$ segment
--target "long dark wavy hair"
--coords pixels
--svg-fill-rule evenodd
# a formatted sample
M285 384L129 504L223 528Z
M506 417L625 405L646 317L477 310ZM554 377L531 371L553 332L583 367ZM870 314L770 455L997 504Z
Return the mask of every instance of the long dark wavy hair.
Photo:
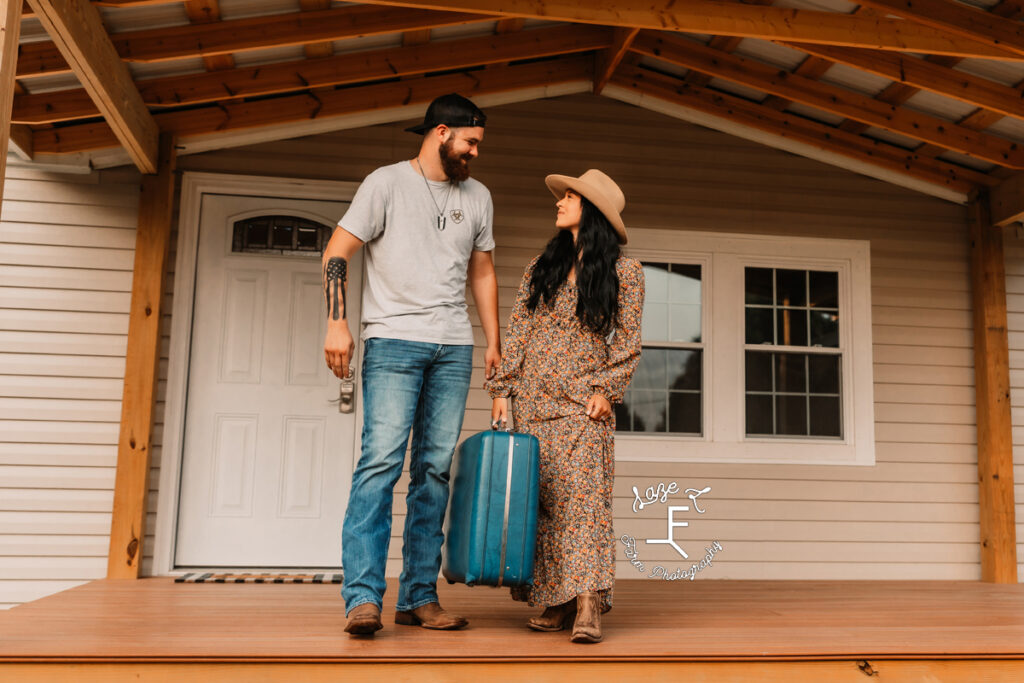
M617 235L607 218L588 200L581 195L581 217L575 245L570 230L562 229L549 241L535 266L531 278L527 307L534 312L541 301L550 306L560 285L566 280L574 262L576 263L576 286L578 291L576 314L582 326L605 337L618 325L618 292L619 282L615 264L621 253Z

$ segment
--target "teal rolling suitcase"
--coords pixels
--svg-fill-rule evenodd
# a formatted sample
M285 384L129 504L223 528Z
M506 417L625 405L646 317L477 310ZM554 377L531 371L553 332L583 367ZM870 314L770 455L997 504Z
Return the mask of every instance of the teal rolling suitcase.
M538 502L539 441L534 435L493 430L476 434L463 441L453 461L453 484L446 521L442 573L449 583L498 586L531 585L535 546Z

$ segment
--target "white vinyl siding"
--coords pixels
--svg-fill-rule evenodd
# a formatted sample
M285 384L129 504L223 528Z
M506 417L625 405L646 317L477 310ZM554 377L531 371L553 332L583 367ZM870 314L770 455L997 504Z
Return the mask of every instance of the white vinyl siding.
M0 607L11 606L105 576L115 470L138 199L138 173L128 168L77 175L46 173L19 166L8 166L0 227Z

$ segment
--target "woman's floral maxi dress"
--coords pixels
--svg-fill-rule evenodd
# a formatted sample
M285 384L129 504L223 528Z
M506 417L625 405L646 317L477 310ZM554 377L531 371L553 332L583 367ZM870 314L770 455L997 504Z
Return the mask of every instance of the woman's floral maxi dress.
M568 280L559 287L552 306L540 303L532 314L527 307L530 280L539 255L525 269L507 329L503 356L498 373L484 384L492 398L513 395L512 414L515 430L535 435L540 441L540 494L533 585L511 587L512 598L533 605L549 606L561 604L588 590L600 592L602 613L611 609L615 567L615 543L612 509L615 415L601 421L586 416L586 405L593 394L600 393L613 404L620 403L640 358L644 279L642 266L638 260L621 256L615 265L619 280L619 323L610 342L581 325L576 315L577 292L575 284Z

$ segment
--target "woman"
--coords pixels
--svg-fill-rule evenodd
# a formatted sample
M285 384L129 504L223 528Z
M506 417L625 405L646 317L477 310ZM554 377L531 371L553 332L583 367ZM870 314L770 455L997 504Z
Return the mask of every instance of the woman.
M545 181L557 199L556 234L525 270L506 332L505 349L498 373L484 385L493 399L492 426L508 420L508 396L515 395L512 411L516 430L537 436L540 443L540 495L533 586L512 587L512 598L547 608L527 623L530 629L560 631L573 621L573 642L601 641L600 614L611 609L616 545L612 527L612 502L615 416L611 404L620 402L639 361L641 349L640 329L644 294L643 268L637 260L620 256L620 245L628 241L620 214L625 204L621 190L606 174L592 168L578 178L551 174Z

